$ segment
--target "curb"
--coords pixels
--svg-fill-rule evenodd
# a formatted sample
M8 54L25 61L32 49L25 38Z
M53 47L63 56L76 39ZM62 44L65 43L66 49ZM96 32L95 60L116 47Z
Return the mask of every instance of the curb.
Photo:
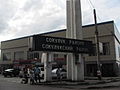
M80 82L76 83L72 82L74 83L68 82L53 82L55 83L51 82L47 82L49 83L46 82L44 83L39 83L39 85L55 85L68 86L72 86L85 85L89 85L89 83L87 82Z
M120 86L111 86L107 85L109 86L93 86L82 88L83 89L96 89L109 88L113 88L120 87Z
M59 81L47 82L42 82L37 84L38 85L56 85L67 86L65 85L70 86L74 86L83 85L83 86L87 85L91 86L89 85L96 85L103 84L107 83L116 82L120 81L120 78L119 80L117 79L112 79L110 80L104 80L91 82L90 80L89 82L87 81L76 82L72 81L61 81L57 82ZM35 85L36 85L36 84L35 84Z

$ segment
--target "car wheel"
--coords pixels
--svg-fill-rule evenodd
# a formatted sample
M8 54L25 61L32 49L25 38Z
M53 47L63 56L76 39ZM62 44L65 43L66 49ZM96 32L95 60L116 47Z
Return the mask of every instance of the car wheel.
M14 77L14 75L12 74L10 74L10 77Z
M30 85L33 85L34 84L34 80L32 79L30 79Z
M16 77L15 73L13 76Z
M4 77L7 77L7 75L4 75Z

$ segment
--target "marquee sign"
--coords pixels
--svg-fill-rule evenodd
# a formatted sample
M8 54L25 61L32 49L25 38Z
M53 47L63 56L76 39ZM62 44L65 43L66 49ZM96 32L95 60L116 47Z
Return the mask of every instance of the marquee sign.
M33 38L33 43L32 50L37 51L49 51L60 52L64 52L79 53L91 53L92 49L92 42L90 41L81 40L75 39L63 38L57 37L43 36L38 35L34 35Z

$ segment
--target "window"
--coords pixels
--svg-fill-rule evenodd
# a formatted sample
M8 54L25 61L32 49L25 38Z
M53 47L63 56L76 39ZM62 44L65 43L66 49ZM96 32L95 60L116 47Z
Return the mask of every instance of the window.
M110 55L110 46L109 42L105 42L107 43L103 43L103 55Z
M75 54L75 63L77 64L79 61L79 54Z
M58 54L54 54L54 58L58 58Z
M34 53L34 60L35 58L39 59L39 53L35 52L37 53Z
M119 57L120 59L120 47L118 47L118 51Z
M106 43L102 43L102 49L103 49L101 53L100 51L100 55L110 55L110 46L109 42L104 42ZM93 48L93 53L88 56L96 56L96 45L94 43Z
M11 59L11 53L3 53L3 61L10 61Z
M24 52L22 51L18 51L20 52L15 52L14 55L14 60L24 60Z
M34 57L33 53L29 52L27 54L27 59L33 59Z
M28 59L36 59L34 58L39 59L39 53L37 52L28 52Z
M96 44L93 44L93 49L92 53L89 54L89 56L96 56Z

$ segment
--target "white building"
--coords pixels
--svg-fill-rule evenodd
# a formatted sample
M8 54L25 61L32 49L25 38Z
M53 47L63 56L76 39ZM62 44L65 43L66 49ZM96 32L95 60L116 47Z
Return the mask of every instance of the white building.
M102 47L103 49L100 55L100 59L102 74L104 76L118 76L120 73L120 40L120 35L113 21L109 21L107 22L99 23L98 26L99 36L99 40L102 44ZM32 36L33 35L26 37L24 37L20 38L1 42L1 59L0 63L2 67L13 67L11 66L18 67L18 66L20 67L24 65L30 65L36 62L41 62L41 55L42 51L30 51L30 39ZM93 54L89 55L84 55L85 73L86 76L96 76L97 67L96 60L96 53L94 52ZM83 36L84 40L89 40L93 42L94 46L95 46L95 29L94 24L89 25L83 26ZM62 65L64 64L65 66L66 62L66 54L68 53L57 52L53 52L54 54L54 61L55 61ZM65 30L61 30L45 33L40 34L40 35L58 37L66 37L66 30L64 29ZM95 51L95 47L94 48L93 50Z

